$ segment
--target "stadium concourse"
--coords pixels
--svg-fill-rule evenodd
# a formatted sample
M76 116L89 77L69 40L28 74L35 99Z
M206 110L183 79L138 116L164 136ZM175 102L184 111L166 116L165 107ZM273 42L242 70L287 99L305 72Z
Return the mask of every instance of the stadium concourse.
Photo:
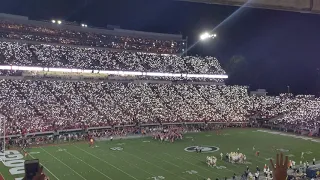
M58 26L43 22L37 22L25 20L4 19L0 19L0 88L0 104L2 119L5 124L5 140L9 142L16 138L40 135L57 135L61 132L81 131L82 132L128 126L135 128L151 125L158 127L164 125L186 126L192 124L198 125L192 131L197 131L207 126L216 129L209 124L221 126L248 126L257 124L256 118L271 122L264 125L314 136L319 135L320 117L320 99L310 95L302 95L282 94L278 96L249 96L247 86L225 86L223 77L227 76L217 59L210 57L178 56L184 51L185 41L180 37L152 35L140 33L133 35L128 31L115 32L111 31L101 31L65 25ZM100 75L105 71L115 71L120 74ZM72 73L70 69L86 70L87 74L79 72ZM139 130L126 129L132 134L143 131ZM126 76L120 73L130 71L132 75ZM107 136L119 135L120 131L114 134L106 132ZM4 126L0 126L0 133L4 134ZM49 70L55 70L60 72L53 73Z

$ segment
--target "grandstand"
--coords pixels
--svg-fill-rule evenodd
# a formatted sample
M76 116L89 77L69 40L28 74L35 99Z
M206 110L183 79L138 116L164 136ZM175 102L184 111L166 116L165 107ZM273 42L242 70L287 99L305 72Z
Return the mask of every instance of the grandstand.
M107 30L77 27L73 25L59 25L46 22L31 21L24 17L0 15L0 106L6 128L0 127L0 132L5 135L8 147L14 148L27 142L35 146L65 142L71 144L27 149L30 155L25 158L40 158L48 175L53 179L89 179L90 173L97 173L93 179L177 179L188 179L229 176L235 173L242 174L237 165L222 161L218 169L211 170L203 162L205 155L194 156L189 154L179 155L182 148L187 151L199 145L203 145L217 155L219 148L225 153L241 148L250 160L250 168L265 165L274 152L269 149L274 144L280 149L293 149L285 153L298 157L301 151L318 152L318 141L312 138L298 141L307 149L298 148L291 137L284 137L278 142L274 142L275 136L265 138L267 132L255 129L237 130L225 130L218 137L210 131L230 127L263 127L312 136L318 136L320 123L320 99L309 95L300 95L282 94L278 96L249 96L247 86L228 86L223 83L227 76L216 57L178 56L184 49L185 41L180 36L120 30ZM0 154L0 158L18 162L14 168L4 162L5 170L0 170L4 177L20 179L24 172L22 156L19 151L6 151L18 155L14 160L5 154ZM194 134L186 134L186 138L176 143L160 144L149 136L164 130L176 133L186 133L204 131L210 132ZM96 138L99 142L93 149L88 149L87 144L81 144L90 137ZM251 146L256 146L264 155L260 157L254 157ZM104 140L114 137L122 139L106 144ZM109 154L112 160L101 156L110 150L116 151ZM121 138L138 137L147 136L142 139L125 140ZM138 151L141 147L141 152L128 152L123 148ZM177 162L183 158L185 163ZM219 143L211 146L212 141ZM64 165L68 170L59 168ZM306 158L312 158L311 152ZM118 161L118 156L125 160ZM245 144L238 143L246 140ZM264 122L259 124L259 119ZM254 139L255 134L259 139Z
M100 47L113 49L126 50L155 53L172 54L179 54L185 51L187 45L186 40L182 39L182 35L165 34L143 32L137 31L125 30L117 28L116 29L112 29L84 28L79 25L79 26L64 24L55 24L50 22L46 22L30 20L26 17L6 14L0 14L0 37L6 39L17 41L32 41L40 43L52 43L81 46L92 47Z

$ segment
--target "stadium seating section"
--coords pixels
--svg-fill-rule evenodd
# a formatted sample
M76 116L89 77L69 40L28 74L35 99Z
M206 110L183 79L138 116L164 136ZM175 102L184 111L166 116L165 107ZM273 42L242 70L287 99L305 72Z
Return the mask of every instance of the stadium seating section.
M87 32L71 31L73 30L64 29L60 26L59 28L52 26L51 27L37 26L29 24L21 24L17 23L7 20L0 20L0 37L18 40L23 40L41 42L64 44L73 45L89 46L94 47L100 47L125 50L130 50L148 52L156 53L173 54L178 54L183 52L185 48L185 44L181 41L169 40L151 39L141 37L123 36L106 34L102 34Z
M274 123L280 123L287 126L309 128L320 125L320 99L308 95L293 96L285 93L279 96L248 96L247 87L241 86L234 86L179 83L157 84L153 83L113 82L91 81L87 80L79 81L35 79L30 80L7 77L0 80L0 104L1 112L6 118L7 133L12 135L24 133L51 131L65 129L92 127L126 124L180 122L247 122L252 117L273 119ZM211 74L226 74L216 58L210 57L202 57L152 54L147 52L175 53L179 51L180 42L171 42L159 41L155 43L144 39L119 37L80 32L76 32L16 24L5 21L0 21L0 37L8 39L0 42L0 65L8 65L73 68L103 70L118 70L152 72ZM22 76L22 71L1 70L0 76ZM135 52L127 50L140 50L145 52ZM13 42L18 38L19 42Z

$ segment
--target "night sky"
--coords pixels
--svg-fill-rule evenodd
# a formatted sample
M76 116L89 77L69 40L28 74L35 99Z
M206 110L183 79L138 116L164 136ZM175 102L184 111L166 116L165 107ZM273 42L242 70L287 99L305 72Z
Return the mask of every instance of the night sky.
M306 14L268 10L245 8L226 6L202 4L168 0L26 0L1 0L0 12L27 16L32 19L43 20L49 20L53 18L86 23L90 26L101 27L108 25L119 25L121 28L154 32L182 34L189 37L188 44L195 44L201 32L215 28L218 38L211 41L198 43L191 49L189 54L209 55L217 57L224 67L232 56L242 56L249 65L244 71L231 79L230 84L250 85L250 89L265 88L271 94L276 94L287 91L287 86L290 86L290 92L303 94L309 93L318 95L320 85L318 73L320 66L320 15Z

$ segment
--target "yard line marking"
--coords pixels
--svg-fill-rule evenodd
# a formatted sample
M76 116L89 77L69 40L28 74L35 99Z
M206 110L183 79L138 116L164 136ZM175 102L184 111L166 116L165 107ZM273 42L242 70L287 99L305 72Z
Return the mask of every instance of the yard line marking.
M188 156L194 159L198 160L202 162L204 160L196 158L190 155L185 154L187 155L185 156ZM226 168L222 170L226 170L229 171L233 173L238 173L236 172L228 169L228 168ZM231 162L230 164L226 163L224 164L231 165L238 167L239 166L233 165Z
M56 175L51 172L48 168L41 163L39 164L42 165L44 169L46 169L52 176L53 174L53 178L54 177L58 180L60 180ZM34 159L37 159L29 153L28 155Z
M55 159L59 161L59 162L63 164L67 167L74 172L83 179L85 179L85 180L87 179L82 176L69 166L63 162L59 159L54 156L50 153L41 147L39 148L41 149L45 152L51 156Z
M167 162L165 163L171 164L183 170L187 170L185 169L184 169L174 163L172 163L168 161L162 159L158 157L145 152L144 153L156 158L161 160L162 161ZM202 178L206 178L202 176L197 173L198 174L194 174Z
M176 174L159 166L154 164L155 163L152 163L146 160L141 158L138 156L132 154L125 151L122 151L128 154L141 160L147 163L157 167L167 172L169 172L169 173L174 175L182 179L186 179L182 177L180 177Z
M101 161L106 163L111 166L127 175L132 178L137 180L139 179L137 179L133 176L129 174L115 166L104 160L103 160L100 158L91 153L88 152L83 149L78 147L79 146L72 145L84 152L100 160Z
M146 152L143 152L143 153L156 158L161 160L161 161L165 162L174 166L182 169L181 167L175 164L168 161L162 159L158 157L152 155ZM184 168L183 170L185 170Z
M136 166L137 168L143 171L152 176L157 176L153 174L152 174L149 172L143 169L138 166L127 161L122 158L120 158L122 160L123 161L127 163L128 164ZM114 157L119 158L116 156L110 153L109 153L105 155L110 155ZM98 150L105 152L105 150L99 149Z
M183 159L175 157L167 153L163 153L166 154L168 156L173 157L173 158L181 160L185 162L194 166L197 166L205 170L218 175L223 177L225 177L220 174L213 171L207 170L209 169L203 168L203 167L189 162Z
M143 153L158 159L169 164L170 164L183 170L187 170L189 169L184 169L177 165L173 163L162 159L156 156L150 154L144 151L143 152ZM205 177L198 175L200 174L194 174L202 178L206 178ZM139 151L133 148L132 149L137 151Z
M72 154L67 151L63 151L65 152L77 159L84 163L85 164L89 166L93 169L101 174L107 178L111 180L113 179L111 178L97 169L84 161L76 156Z
M6 180L5 179L1 172L0 173L0 179Z

